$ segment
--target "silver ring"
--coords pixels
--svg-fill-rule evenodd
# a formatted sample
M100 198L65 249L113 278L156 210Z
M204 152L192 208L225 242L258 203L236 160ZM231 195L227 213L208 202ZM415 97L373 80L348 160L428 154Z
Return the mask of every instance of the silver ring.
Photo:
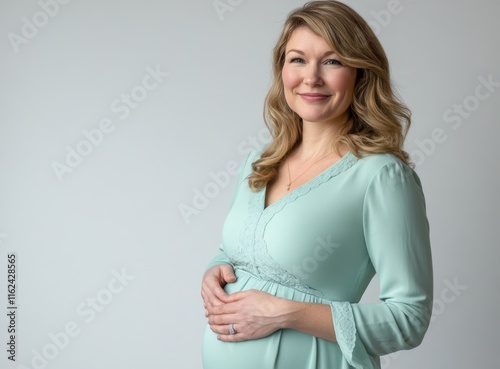
M234 324L232 323L230 324L229 325L229 334L232 335L236 334L236 331L234 329Z

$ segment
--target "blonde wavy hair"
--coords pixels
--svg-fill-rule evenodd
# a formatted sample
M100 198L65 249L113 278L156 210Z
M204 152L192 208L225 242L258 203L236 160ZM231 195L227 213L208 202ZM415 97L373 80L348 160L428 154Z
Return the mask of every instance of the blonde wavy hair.
M349 109L349 119L332 145L337 152L340 144L346 144L357 158L374 153L392 153L408 165L412 165L408 153L403 150L404 140L411 123L411 112L393 92L390 76L388 60L381 44L368 24L361 16L348 6L338 1L312 1L289 13L278 41L273 50L273 75L272 84L264 102L264 120L272 136L272 142L252 165L253 171L248 178L250 188L254 191L260 190L275 178L280 165L289 153L300 143L302 134L302 118L290 108L286 102L281 74L285 59L286 46L293 32L300 27L306 27L324 39L333 49L343 64L357 69L357 74L352 103Z

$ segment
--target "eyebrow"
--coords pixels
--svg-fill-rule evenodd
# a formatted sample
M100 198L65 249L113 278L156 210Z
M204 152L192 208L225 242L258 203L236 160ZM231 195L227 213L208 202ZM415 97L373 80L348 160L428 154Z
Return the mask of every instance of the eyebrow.
M285 55L286 55L291 52L295 52L302 55L306 55L305 54L303 51L295 49L289 49L291 50L287 51ZM323 54L322 57L324 57L331 54L336 54L335 51L331 50L332 51L328 51Z

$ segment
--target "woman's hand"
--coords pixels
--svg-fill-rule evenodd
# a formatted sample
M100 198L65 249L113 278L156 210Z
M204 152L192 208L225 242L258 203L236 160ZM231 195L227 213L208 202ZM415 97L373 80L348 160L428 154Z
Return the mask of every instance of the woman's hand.
M206 315L212 331L218 334L218 339L222 341L231 342L235 342L261 338L267 336L284 327L287 313L286 304L286 300L279 298L267 293L256 290L249 290L232 294L225 298L222 305L217 306L213 305L207 308ZM232 324L237 334L229 335L229 325Z
M201 293L204 303L205 309L223 304L227 300L229 296L222 288L228 283L236 282L236 279L232 265L228 264L219 264L221 265L216 265L208 269L203 276Z

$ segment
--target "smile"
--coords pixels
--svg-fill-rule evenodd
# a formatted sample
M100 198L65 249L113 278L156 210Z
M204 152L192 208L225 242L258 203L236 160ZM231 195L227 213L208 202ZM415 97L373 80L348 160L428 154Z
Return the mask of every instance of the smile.
M328 98L330 96L328 95L321 94L315 93L308 93L304 94L299 94L302 98L303 99L308 102L315 102L322 101Z

